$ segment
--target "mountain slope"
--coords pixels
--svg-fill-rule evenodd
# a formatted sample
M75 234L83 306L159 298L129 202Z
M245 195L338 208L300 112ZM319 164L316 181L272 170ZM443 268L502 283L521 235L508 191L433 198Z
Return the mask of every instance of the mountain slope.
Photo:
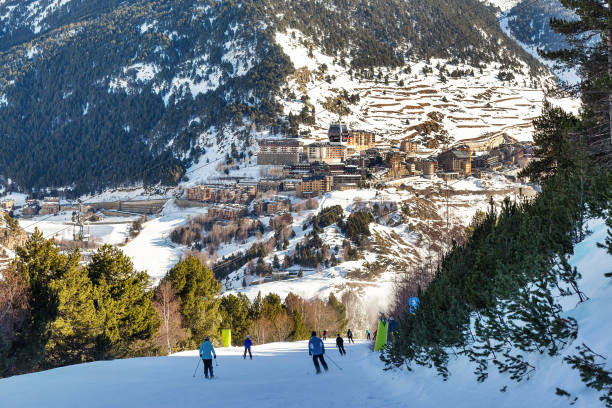
M550 18L567 19L571 19L575 18L574 14L563 7L561 3L557 0L540 0L532 1L524 0L505 13L508 18L508 26L514 38L524 44L546 51L551 51L560 49L568 46L564 36L552 30L549 24Z
M7 1L0 3L0 18L3 24L0 54L0 139L5 147L0 153L0 172L24 187L73 187L77 193L137 182L174 184L180 179L187 165L234 130L239 132L234 138L245 140L252 126L275 133L287 133L289 128L283 107L276 98L294 68L277 43L276 33L293 27L306 34L307 46L319 48L352 70L401 66L407 61L436 57L474 66L496 63L506 70L522 70L527 63L533 76L544 74L541 66L500 31L493 9L475 0L407 2L397 0L316 2L275 0L231 2L178 0L130 1L29 0L25 2Z
M549 23L551 18L571 20L576 16L570 11L564 8L558 0L524 0L504 13L500 21L500 25L503 31L525 49L529 53L544 63L561 80L570 84L578 83L579 79L575 69L563 69L555 65L553 61L542 58L537 50L554 51L569 47L564 36L552 30Z
M388 407L446 407L468 408L484 406L508 407L527 406L553 407L568 406L575 396L574 407L601 407L597 392L584 386L577 373L559 359L540 354L535 361L536 369L529 380L518 383L511 382L507 376L495 373L483 383L476 383L469 362L464 357L452 361L454 374L445 382L432 369L418 368L414 371L394 370L385 373L377 353L370 352L366 344L347 345L347 357L340 357L334 347L332 338L326 344L329 372L317 377L304 342L257 345L253 348L254 360L242 360L242 348L217 348L218 362L214 369L218 379L211 382L204 381L196 350L165 357L106 361L77 365L0 380L0 391L7 406L32 407L93 407L123 406L138 407L199 406L300 407L307 405L322 407L381 405ZM609 333L611 329L607 314L612 306L612 283L602 275L609 270L610 256L595 245L605 237L606 229L602 220L591 223L594 234L576 246L571 262L582 274L581 287L591 298L580 305L568 304L565 312L578 320L580 331L574 345L584 341L596 351L606 352L612 345ZM554 393L557 386L571 393L572 399ZM365 327L352 329L360 338ZM339 371L332 360L344 369ZM567 353L573 352L573 347L567 347Z

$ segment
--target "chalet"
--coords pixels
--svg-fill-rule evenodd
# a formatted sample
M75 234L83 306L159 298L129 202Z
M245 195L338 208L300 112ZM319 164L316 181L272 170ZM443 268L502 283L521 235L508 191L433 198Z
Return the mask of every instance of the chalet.
M459 177L460 173L458 172L442 172L444 173L440 173L440 176L443 180L448 181L457 180Z
M341 175L337 175L333 176L332 186L334 190L343 191L348 190L357 189L362 180L362 176L359 174L343 174Z
M300 178L304 175L308 175L311 170L311 163L299 163L292 165L283 167L283 178L296 177Z
M259 192L276 191L277 191L281 190L282 182L279 180L275 180L263 179L258 181L257 189Z

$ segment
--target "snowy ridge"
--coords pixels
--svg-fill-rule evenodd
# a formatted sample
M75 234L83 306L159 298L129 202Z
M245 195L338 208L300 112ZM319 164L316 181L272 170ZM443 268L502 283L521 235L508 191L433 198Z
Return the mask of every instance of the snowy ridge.
M580 80L576 69L558 69L555 65L554 61L543 58L538 52L538 47L523 43L515 37L509 27L509 21L514 18L507 15L507 13L503 13L502 17L499 21L502 31L511 38L531 55L536 58L551 70L560 80L569 84L577 84Z
M365 406L376 404L391 408L411 406L422 408L435 408L451 406L458 408L489 407L509 408L524 407L567 407L572 400L554 393L560 387L578 398L573 406L580 408L601 407L597 392L585 386L578 374L558 357L552 358L545 355L533 356L536 369L530 380L519 383L512 382L507 376L493 372L484 383L477 383L469 362L461 357L450 362L451 376L446 382L431 369L417 367L412 373L400 368L385 372L377 353L371 352L366 342L358 340L354 345L345 344L348 354L344 357L339 356L332 338L326 342L326 356L330 371L320 376L316 376L304 342L266 344L253 346L253 360L243 360L241 347L217 348L216 380L207 383L203 378L196 350L184 352L165 357L105 361L75 365L37 373L18 376L0 380L0 391L7 406L24 407L107 407L111 406L154 407L248 406L253 408L314 406L318 407ZM580 336L564 351L573 354L573 347L584 342L596 351L605 354L612 350L612 323L607 316L612 305L612 283L602 275L609 270L612 258L595 244L605 237L605 224L599 220L591 223L592 235L576 246L571 262L582 274L581 287L591 298L577 307L574 302L567 306L566 313L578 320ZM364 328L352 328L357 338L362 338ZM332 360L344 369L339 370Z

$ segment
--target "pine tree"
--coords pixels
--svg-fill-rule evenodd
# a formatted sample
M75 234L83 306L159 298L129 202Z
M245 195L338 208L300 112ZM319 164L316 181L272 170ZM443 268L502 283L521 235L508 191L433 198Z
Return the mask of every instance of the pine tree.
M534 127L535 131L533 136L535 147L535 155L540 159L532 162L520 175L527 176L535 180L541 180L554 174L558 168L566 168L572 164L576 150L576 140L573 140L569 133L577 131L579 124L578 119L571 114L564 111L561 108L552 106L548 101L545 101L541 116L534 120Z
M276 294L270 293L263 298L261 310L262 316L270 321L274 321L276 317L284 312L280 297Z
M150 288L149 278L146 272L138 272L134 270L132 261L120 250L109 245L104 245L93 255L91 263L87 267L88 274L95 286L95 297L96 307L101 316L103 324L103 333L97 338L97 358L102 359L146 354L151 351L153 335L157 332L159 325L159 319L152 302L153 292Z
M551 19L550 25L553 30L565 36L570 48L557 51L541 53L544 57L555 60L562 66L572 68L578 68L581 81L579 85L579 89L585 109L584 116L594 122L587 126L584 142L592 153L603 163L612 164L612 129L610 122L612 115L612 22L610 14L610 0L559 0L563 6L574 13L578 18L574 20Z
M179 261L168 273L164 279L169 280L176 292L181 304L180 308L184 327L189 330L188 345L194 346L200 343L205 336L217 337L221 316L219 312L220 299L219 298L220 284L215 278L212 271L201 263L195 256L190 256L184 260Z
M77 249L68 258L61 276L53 281L50 285L57 295L59 301L57 317L51 325L51 334L46 347L46 363L53 367L93 360L95 356L96 339L102 332L103 328L101 318L94 305L94 288L88 276L86 269L80 266L80 254Z
M310 334L304 324L303 319L301 312L297 309L295 309L292 314L293 323L294 325L294 329L291 335L291 337L294 341L305 340L309 338Z
M261 291L259 291L256 297L251 304L251 306L249 309L249 317L251 321L255 321L261 317L263 300L262 298Z
M348 322L346 308L346 306L340 302L338 300L332 291L329 296L327 305L332 308L336 312L337 316L337 322L336 322L338 330L343 331L347 328Z
M600 399L608 408L612 406L612 370L605 367L604 357L596 353L583 342L581 346L576 347L578 354L566 357L564 360L580 372L581 379L589 387L601 392Z
M65 257L61 255L52 242L44 239L42 233L36 228L34 233L27 241L24 246L16 250L18 258L18 267L24 277L29 293L29 305L30 323L22 338L22 345L18 352L17 363L21 369L36 369L42 366L44 360L45 348L51 334L51 325L57 316L60 302L56 292L51 286L51 282L59 276L65 263Z
M232 343L237 346L240 345L250 330L251 322L249 319L249 311L250 303L247 297L243 294L239 294L236 296L232 294L222 297L219 309L222 320L222 328L228 328L232 330Z

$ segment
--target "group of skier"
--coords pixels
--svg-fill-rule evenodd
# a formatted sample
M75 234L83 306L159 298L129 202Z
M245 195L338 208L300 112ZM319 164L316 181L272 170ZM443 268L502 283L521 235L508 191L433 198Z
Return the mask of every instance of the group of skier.
M308 344L309 354L313 358L313 362L317 374L321 374L321 364L326 372L328 371L328 367L324 358L325 350L324 341L327 337L327 330L323 330L322 338L317 337L316 331L312 331L310 340ZM336 341L336 345L341 356L347 355L344 345L344 341L339 332L337 334ZM349 343L354 343L352 332L350 328L347 332L347 339Z
M210 379L214 378L212 360L216 358L216 353L212 344L208 336L204 340L200 347L199 352L200 358L202 359L204 367L204 374L205 378ZM243 359L246 359L247 351L251 360L253 359L251 351L252 341L249 334L244 341L244 350Z
M325 348L323 340L326 340L327 330L323 330L323 339L317 337L316 331L312 331L308 346L309 354L312 358L317 374L321 374L321 364L326 372L329 369L324 358ZM202 343L199 350L199 354L204 366L204 374L205 378L210 379L214 378L212 361L216 358L216 353L208 335ZM246 359L247 353L252 361L253 357L251 352L252 340L248 334L244 341L244 348L243 359ZM341 356L347 355L344 346L344 341L339 332L336 338L336 345ZM349 329L347 332L347 339L349 343L354 343L352 331ZM369 332L367 332L369 339Z
M316 331L312 331L308 346L309 355L313 357L313 362L317 374L321 374L321 364L326 372L328 367L324 357L325 351L324 340L327 340L327 330L322 330L322 338L317 337ZM212 360L216 358L216 354L208 336L205 338L200 348L199 353L204 365L204 374L205 378L214 378ZM388 321L384 313L380 313L380 323L388 326L387 334L391 339L398 330L398 325L394 318L391 316ZM251 352L252 340L248 334L244 341L244 349L243 358L245 360L248 352L250 360L254 359ZM338 332L336 339L336 345L341 356L347 355L344 345L344 340ZM414 313L419 306L419 299L415 297L410 299L411 313ZM347 342L354 343L352 330L348 328L347 335ZM371 341L371 334L368 328L365 332L367 341ZM378 330L374 330L373 339L375 342Z

